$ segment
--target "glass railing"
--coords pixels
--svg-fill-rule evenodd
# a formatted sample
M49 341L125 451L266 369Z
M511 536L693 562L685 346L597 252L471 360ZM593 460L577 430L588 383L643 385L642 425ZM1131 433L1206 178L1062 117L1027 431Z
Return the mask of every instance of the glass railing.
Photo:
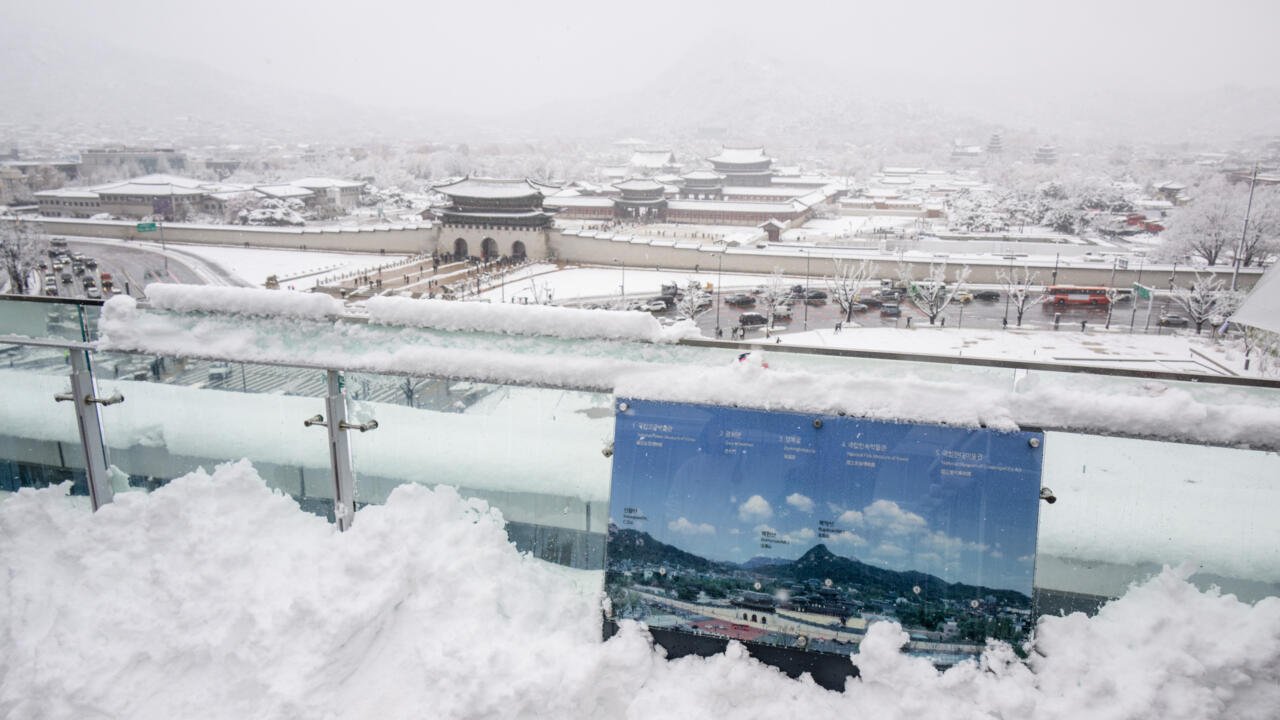
M614 397L601 383L486 381L469 376L463 360L492 355L513 363L577 358L654 367L717 367L733 361L742 348L710 344L665 345L451 332L379 326L348 319L325 322L155 312L153 319L177 337L186 329L203 337L236 337L235 349L261 362L207 359L227 352L211 345L207 357L89 351L99 397L123 396L123 402L95 407L53 400L67 391L73 342L95 338L99 308L70 304L0 300L0 333L47 340L0 344L0 381L7 390L0 406L0 493L72 480L72 501L88 499L77 412L94 411L100 416L114 491L151 490L195 469L248 458L269 486L295 498L303 509L334 518L339 456L330 443L329 376L336 372L350 449L346 467L353 482L352 507L383 503L399 484L448 484L501 510L515 544L541 558L576 568L602 569L612 464ZM1007 396L1023 427L1046 430L1043 480L1056 502L1041 504L1035 581L1039 612L1089 609L1168 563L1194 562L1194 581L1248 598L1280 595L1280 514L1280 458L1262 419L1280 405L1280 385L1135 373L1071 372L1036 367L789 351L770 356L771 367L892 385L907 379ZM459 371L411 374L362 372L368 360L407 348L441 352ZM1069 418L1055 402L1083 393L1098 400ZM1194 411L1194 424L1176 413Z

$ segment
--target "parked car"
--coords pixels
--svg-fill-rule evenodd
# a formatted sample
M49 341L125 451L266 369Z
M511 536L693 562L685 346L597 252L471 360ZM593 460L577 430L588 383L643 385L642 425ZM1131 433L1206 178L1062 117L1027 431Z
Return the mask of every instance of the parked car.
M792 318L792 306L789 304L780 304L774 307L773 315L775 319L788 320Z
M859 313L868 311L869 307L867 304L856 302L850 304L850 311L855 313Z
M902 314L900 305L896 303L886 303L881 306L880 311L881 316L894 317L900 316Z
M747 312L739 315L739 325L745 327L750 327L763 326L768 324L768 318L759 313L753 312Z
M644 303L641 309L651 312L661 312L667 310L668 307L666 302L658 300L651 300Z
M218 382L228 380L231 376L231 367L229 363L223 362L212 362L208 368L208 378L210 382Z
M999 292L995 290L979 290L972 293L974 299L984 301L998 301L1001 296Z
M975 296L971 292L962 290L956 292L954 296L954 301L967 304L975 299Z
M747 294L735 294L725 299L725 302L729 305L737 307L753 307L756 303L756 298Z
M1189 326L1189 320L1184 316L1176 314L1164 314L1159 317L1158 322L1159 326L1172 327L1185 327Z
M883 304L881 299L873 295L869 295L867 296L860 296L858 300L860 303L870 308L879 307Z
M819 290L809 290L805 295L806 300L828 300L828 295L825 291Z

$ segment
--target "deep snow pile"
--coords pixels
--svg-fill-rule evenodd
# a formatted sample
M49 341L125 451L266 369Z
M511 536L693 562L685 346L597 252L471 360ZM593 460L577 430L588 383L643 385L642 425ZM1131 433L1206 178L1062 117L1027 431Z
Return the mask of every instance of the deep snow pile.
M685 337L696 337L701 333L693 323L685 323L665 328L648 312L594 310L542 305L498 304L390 297L374 297L365 302L371 323L432 328L453 331L476 331L523 335L536 335L573 339L603 339L654 342L675 342Z
M992 646L981 663L966 663L943 673L897 652L906 636L893 624L875 624L855 660L865 676L837 694L785 676L748 658L737 645L717 658L664 661L634 624L608 643L599 643L597 573L573 572L522 556L507 543L497 513L446 488L401 487L385 505L360 509L352 532L337 534L325 521L299 511L291 499L267 491L247 462L179 479L150 495L130 492L96 515L74 508L55 490L21 492L0 504L0 614L4 619L0 660L0 714L5 717L258 718L436 717L675 718L706 717L1047 718L1274 718L1280 703L1280 598L1252 605L1192 588L1178 571L1168 571L1108 606L1096 617L1044 618L1030 663L1018 662L1007 647Z
M254 288L153 283L146 287L145 292L150 306L155 309L183 312L199 311L315 319L338 316L345 310L342 301L324 294ZM128 296L118 296L107 302L118 304L129 300Z

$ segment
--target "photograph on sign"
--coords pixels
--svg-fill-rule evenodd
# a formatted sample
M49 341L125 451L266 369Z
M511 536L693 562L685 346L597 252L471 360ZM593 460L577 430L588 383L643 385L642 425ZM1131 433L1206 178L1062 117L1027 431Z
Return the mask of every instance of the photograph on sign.
M840 654L855 651L871 623L894 620L910 635L906 651L945 666L980 653L989 637L1020 644L1031 630L1031 608L1043 435L1031 432L1007 432L694 405L625 400L617 419L606 563L606 587L611 617L679 631Z

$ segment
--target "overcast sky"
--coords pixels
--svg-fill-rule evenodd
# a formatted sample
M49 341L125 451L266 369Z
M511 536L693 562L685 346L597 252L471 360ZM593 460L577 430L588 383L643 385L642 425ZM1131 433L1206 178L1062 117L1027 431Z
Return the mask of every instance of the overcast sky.
M1226 83L1275 86L1280 50L1273 36L1280 23L1280 3L1274 0L1125 2L969 2L954 1L793 3L780 1L670 2L665 0L516 2L461 1L416 3L315 0L296 2L221 0L211 4L176 3L171 0L118 0L114 2L3 2L0 22L43 41L78 44L91 37L161 57L179 57L213 66L240 77L288 76L305 89L407 101L429 94L485 111L530 97L569 100L602 96L620 87L641 85L700 47L722 51L726 59L760 53L846 67L852 72L887 77L906 76L969 84L1024 82L1027 86L1205 88Z

